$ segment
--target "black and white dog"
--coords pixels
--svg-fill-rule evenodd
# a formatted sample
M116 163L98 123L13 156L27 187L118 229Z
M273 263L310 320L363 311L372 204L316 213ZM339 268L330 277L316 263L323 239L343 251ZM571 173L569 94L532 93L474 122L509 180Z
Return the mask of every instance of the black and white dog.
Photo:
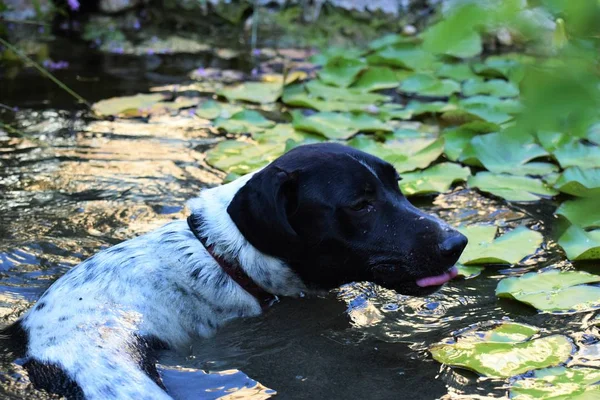
M26 341L26 368L34 385L75 398L98 399L170 399L148 354L154 345L181 348L194 337L211 335L222 325L234 318L258 315L277 296L300 296L306 292L331 289L352 281L370 281L408 295L429 295L457 274L454 265L468 242L464 236L439 220L416 209L401 193L398 186L399 177L392 165L363 152L337 144L318 144L297 147L258 172L220 187L206 190L188 203L191 213L187 221L174 221L159 229L100 252L71 270L52 285L33 308L5 331Z

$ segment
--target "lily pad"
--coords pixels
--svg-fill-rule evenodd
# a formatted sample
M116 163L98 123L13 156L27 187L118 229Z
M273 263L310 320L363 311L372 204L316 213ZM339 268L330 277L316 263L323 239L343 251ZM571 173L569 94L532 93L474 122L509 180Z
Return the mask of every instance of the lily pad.
M577 140L575 140L558 147L554 152L554 154L560 164L563 168L573 167L590 168L600 167L600 147L595 145L585 144Z
M593 260L600 259L600 230L596 230L587 232L582 228L572 224L561 236L558 241L559 245L565 250L567 257L571 260Z
M509 55L495 56L490 56L482 63L477 63L472 66L473 70L478 74L488 77L497 78L506 78L512 82L519 83L525 75L525 65L531 63L535 58L521 54L507 54Z
M207 152L206 160L208 164L225 172L232 174L243 175L258 169L266 165L284 153L287 140L294 140L300 142L307 140L316 141L321 140L313 135L297 132L288 124L280 124L275 127L264 132L256 135L256 140L227 140L219 143Z
M521 103L518 99L510 98L502 98L484 95L478 95L466 98L459 101L459 105L464 108L479 107L485 106L489 109L499 112L510 114L512 115L517 114L522 111L523 107Z
M585 229L594 228L600 228L600 198L596 197L591 197L589 198L584 198L566 201L562 203L555 213L563 216L569 220L573 224Z
M252 110L244 110L235 114L230 118L224 118L220 117L214 120L215 127L222 129L230 133L249 133L260 132L275 125L273 121L266 119L263 115L256 111Z
M510 82L497 79L487 81L475 80L466 81L463 86L463 94L466 96L472 96L480 94L489 95L497 97L515 97L519 95L519 90L517 86Z
M133 96L115 97L99 101L92 106L94 112L99 115L110 116L133 117L147 115L149 110L152 106L166 98L163 94L157 93L152 94L138 94Z
M213 100L204 101L200 106L196 108L196 115L202 118L209 119L215 119L219 117L224 118L229 118L233 115L243 110L243 108L238 106L227 103L220 103Z
M501 133L493 133L477 136L472 139L471 143L475 155L484 166L490 171L496 173L509 172L519 168L524 164L534 158L546 155L548 154L541 146L536 143L534 137L517 131L517 133L505 131Z
M245 101L253 103L262 104L273 103L281 96L283 88L283 84L279 82L247 82L237 86L225 88L217 92L220 95L226 97L229 101L234 100Z
M600 398L600 369L593 368L579 367L570 368L564 367L556 367L533 371L533 376L518 380L511 385L510 392L510 398L513 400L592 400Z
M443 133L443 137L445 142L445 150L444 150L446 157L452 161L457 161L464 149L471 141L477 134L471 130L460 127L447 130Z
M326 85L319 81L314 80L307 83L305 86L309 93L314 96L327 100L335 100L333 101L341 100L345 102L356 103L364 103L365 105L381 103L381 102L390 100L389 96L373 93L364 92L357 89L340 88Z
M444 63L440 67L436 72L437 77L446 78L452 79L456 81L462 82L471 79L476 79L477 77L468 64L462 63L453 64Z
M389 34L377 39L376 39L369 43L368 47L372 50L376 50L387 47L400 44L407 43L412 43L419 39L413 37L409 37L398 34Z
M441 163L424 170L410 173L404 173L400 182L400 189L406 195L426 194L435 193L442 193L448 191L452 184L457 181L465 181L470 175L470 171L468 167L463 167L457 164L451 163Z
M367 61L372 65L381 65L395 67L399 67L418 71L435 70L439 65L436 56L420 48L412 46L398 46L394 47L386 47L367 57Z
M379 157L394 165L397 171L401 173L425 168L434 161L442 154L444 145L443 139L426 137L418 138L408 137L396 133L392 135L387 135L385 143L377 141L373 138L364 135L358 136L349 141L348 144L361 150Z
M581 312L600 307L600 287L585 285L581 284L600 282L600 276L594 275L580 271L570 271L550 270L552 271L527 273L519 277L511 277L501 280L496 289L497 297L510 298L528 304L539 310L547 312Z
M352 86L352 88L361 91L372 91L398 87L400 80L397 76L396 73L389 68L385 67L370 67L362 73L358 79Z
M538 179L522 176L517 176L505 174L496 174L488 172L481 172L476 175L468 178L468 186L476 188L482 191L491 193L496 196L501 197L509 201L517 201L521 202L536 201L544 197L556 196L559 192L551 188L544 182Z
M553 335L535 339L527 340L536 333L537 329L526 325L513 323L504 323L489 331L483 332L473 330L465 332L454 340L434 345L430 349L433 358L439 362L453 366L465 368L486 376L505 378L537 369L560 365L569 359L573 350L573 345L567 337L562 335Z
M328 60L321 71L318 74L320 79L325 83L341 87L348 87L353 83L359 73L367 67L366 62L357 58L347 58L343 56L338 56Z
M311 94L306 91L304 85L293 85L285 89L283 93L282 100L285 104L292 106L311 108L319 111L328 112L336 111L345 112L358 112L367 111L374 104L364 103L357 103L341 100L326 100Z
M458 82L448 79L443 79L441 80L430 74L415 74L402 81L399 90L408 93L414 93L420 96L429 97L447 97L455 93L460 92L460 85Z
M540 144L549 152L554 152L557 148L561 147L569 142L570 140L569 136L559 132L547 131L540 131L535 134Z
M411 101L406 105L405 109L410 111L416 116L428 113L441 113L451 111L457 109L456 105L440 101L431 102L427 102Z
M517 264L526 257L534 254L541 245L543 241L543 236L538 232L530 230L523 226L518 227L504 234L500 237L495 239L497 227L489 225L473 225L459 228L460 232L464 234L470 240L458 261L465 265L498 264Z
M376 118L363 113L359 114L327 112L321 112L308 116L304 116L301 111L292 111L293 123L294 128L319 134L329 139L348 139L360 131L366 132L387 131L391 130L388 126Z
M554 187L561 192L581 197L600 197L600 168L583 169L576 167L566 168L556 182Z
M483 267L473 266L466 266L462 264L458 264L456 265L458 272L457 276L463 277L465 279L471 279L476 277L480 275L484 268Z
M445 112L442 116L443 119L454 124L462 124L477 121L483 121L495 124L501 124L511 120L514 117L505 112L497 110L486 105L477 104L475 105L466 105L459 108L458 109ZM499 129L499 125L496 125L495 131Z
M481 53L483 47L480 34L474 30L463 31L460 35L452 34L454 30L448 30L447 20L441 22L428 28L424 33L424 41L423 45L425 49L436 53L448 55L460 58L468 58L473 57ZM449 33L451 38L447 37Z

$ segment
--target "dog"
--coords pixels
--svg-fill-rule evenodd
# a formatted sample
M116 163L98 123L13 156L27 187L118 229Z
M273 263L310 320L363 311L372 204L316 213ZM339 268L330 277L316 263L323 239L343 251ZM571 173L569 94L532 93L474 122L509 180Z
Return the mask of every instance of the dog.
M4 333L22 339L25 351L24 366L34 386L72 398L99 399L170 399L157 371L151 351L157 348L182 348L196 337L208 337L232 319L259 315L281 296L299 297L318 291L326 291L350 282L370 281L403 294L421 296L433 293L458 273L454 265L467 244L466 237L440 220L413 207L398 188L399 175L391 164L371 155L340 144L327 143L298 146L262 169L222 186L205 190L187 203L191 214L187 220L174 221L154 231L101 251L72 269L50 286L33 307Z

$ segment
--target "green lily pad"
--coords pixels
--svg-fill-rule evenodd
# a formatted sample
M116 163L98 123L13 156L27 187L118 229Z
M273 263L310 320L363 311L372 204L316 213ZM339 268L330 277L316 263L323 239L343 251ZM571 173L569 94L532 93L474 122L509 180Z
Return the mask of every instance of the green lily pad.
M573 224L585 229L594 228L600 228L600 198L596 197L591 197L589 198L584 198L566 201L562 203L555 213L563 216L569 220Z
M451 163L441 163L424 170L410 173L404 173L400 182L400 189L406 196L419 194L442 193L448 191L452 184L457 181L465 181L470 175L470 171L468 167L463 167L457 164Z
M486 105L470 105L468 106L463 106L458 109L445 112L442 116L443 119L454 124L462 124L477 121L483 121L495 124L502 124L514 118L508 113L496 110ZM496 131L500 127L496 125Z
M476 175L468 178L468 186L476 188L482 191L491 193L496 196L501 197L509 201L518 201L523 202L536 201L543 197L548 197L555 196L559 192L549 187L545 182L538 179L522 176L517 176L505 174L496 174L488 172L481 172Z
M347 102L354 103L375 104L390 100L389 96L373 93L364 92L353 88L340 88L326 85L319 81L314 80L307 83L305 86L310 95L318 97L327 100L331 100L335 101L340 100Z
M406 105L405 109L410 111L416 116L428 113L441 113L451 111L457 109L456 105L443 102L439 101L431 102L427 102L411 101Z
M473 69L477 74L493 78L506 78L512 82L519 83L525 75L525 67L524 66L536 60L532 57L521 54L506 54L508 55L496 56L490 56L482 63L477 63L472 66Z
M359 73L367 67L366 62L357 58L347 58L343 56L338 56L328 60L321 71L318 74L320 79L324 82L331 85L342 87L348 87L353 83Z
M377 108L378 114L380 118L386 121L396 119L404 120L408 120L412 118L415 113L411 110L406 109L403 105L395 103L385 103Z
M332 47L328 47L323 51L313 55L309 59L310 62L319 65L324 65L330 60L337 57L343 57L351 59L356 59L361 58L365 51L363 49L355 48Z
M501 280L496 289L496 296L513 299L530 305L541 311L550 312L581 312L600 307L600 287L590 286L581 284L600 282L600 276L594 275L580 271L568 271L553 270L545 272L535 272L527 273L519 277L512 277Z
M596 197L600 196L600 168L583 169L576 167L572 167L566 169L559 177L554 186L557 189L561 192L581 197Z
M445 148L444 152L447 158L453 161L457 161L464 149L471 141L477 134L477 133L469 129L466 129L462 127L457 127L459 128L454 128L444 131L443 136L445 143Z
M292 106L310 108L320 111L327 112L339 111L342 112L361 112L366 111L373 106L373 104L367 103L356 103L348 101L338 100L326 100L318 97L307 92L304 85L294 85L289 87L286 87L283 93L282 100L285 104Z
M476 95L459 101L459 105L464 108L477 107L485 106L489 109L499 112L510 114L512 115L517 114L522 111L523 107L521 103L518 99L510 98L502 98L484 95Z
M219 117L224 118L229 118L233 115L243 110L243 108L238 106L227 103L220 103L213 100L204 101L200 106L196 108L196 115L202 118L213 120Z
M443 139L427 137L418 138L408 137L396 133L392 135L387 135L385 143L377 141L374 138L361 135L354 138L348 142L349 145L381 158L392 164L400 174L401 173L425 168L439 157L443 151L444 144Z
M400 80L397 76L396 73L389 68L385 67L370 67L365 71L363 72L351 88L360 91L372 91L398 87Z
M519 90L517 86L510 82L497 79L485 81L477 80L470 80L465 82L463 86L463 94L466 96L472 96L481 94L494 96L497 97L515 97L519 95Z
M377 118L364 114L337 113L333 112L321 112L308 116L304 116L301 111L292 111L293 123L294 128L319 134L329 139L348 139L360 131L367 132L388 131L392 130Z
M600 398L600 385L597 384L600 380L600 369L593 368L579 367L570 368L564 367L556 367L533 371L533 376L518 380L511 385L510 392L510 398L513 400L594 400Z
M367 57L367 61L372 65L380 65L403 68L420 71L433 70L439 66L436 56L420 48L412 46L397 46L395 47L386 47Z
M497 227L489 225L473 225L465 227L460 227L459 231L469 238L469 242L458 262L466 265L497 264L517 264L526 257L534 254L541 245L543 241L543 236L538 232L530 230L523 226L518 227L504 234L500 237L495 239Z
M429 51L440 54L448 55L460 58L468 58L473 57L481 53L483 47L481 37L479 33L472 29L461 33L460 35L452 34L454 30L448 30L447 20L444 20L428 28L423 34L424 40L423 47ZM451 38L447 37L449 33Z
M547 176L558 172L559 167L554 164L542 162L530 162L519 166L519 167L510 172L516 175L543 176Z
M266 119L263 115L256 111L252 110L244 110L235 114L229 118L224 118L220 117L214 120L214 126L227 132L232 133L249 133L260 132L275 125L273 121Z
M559 132L545 131L540 131L535 134L539 143L549 152L554 152L557 148L561 147L569 142L570 140L569 136Z
M484 268L483 267L473 266L466 266L462 264L457 264L456 266L458 271L458 275L456 275L462 277L465 279L471 279L476 277L480 275Z
M99 115L110 116L135 117L148 114L147 110L148 110L157 103L165 99L165 95L158 93L153 94L138 94L133 96L115 97L99 101L92 106L94 112Z
M377 39L376 39L369 43L368 47L372 50L377 50L383 48L400 44L413 43L419 39L414 37L409 37L398 34L389 34Z
M275 127L268 130L263 133L254 135L257 139L252 141L244 140L228 140L220 142L213 148L208 151L206 155L206 160L208 164L225 172L232 174L243 175L263 167L283 154L285 149L287 140L293 140L300 142L307 140L317 141L321 139L312 135L296 131L288 124L280 124Z
M595 260L600 259L600 230L596 230L587 232L582 228L572 224L561 236L558 241L559 245L565 250L567 257L571 260Z
M402 81L399 90L408 93L414 93L426 97L447 97L455 93L460 92L460 84L457 82L452 80L446 79L441 80L432 75L419 73L411 76Z
M476 79L477 77L468 64L463 63L459 63L455 64L443 63L435 73L437 77L443 78L447 78L452 79L456 81L461 82L471 79Z
M541 146L536 143L533 136L525 134L519 132L515 133L505 131L501 133L493 133L477 136L472 139L471 143L475 155L484 166L490 171L496 173L509 172L519 168L524 164L534 158L546 155L548 154Z
M229 100L237 100L260 104L274 103L282 94L283 86L282 82L247 82L237 86L225 88L216 93L225 97Z
M563 168L573 167L590 168L600 167L600 147L595 145L590 145L584 144L577 140L575 140L558 147L554 152L554 155Z
M475 331L475 329L463 333L454 340L432 346L430 351L434 359L447 365L465 368L486 376L505 378L524 373L531 370L550 367L564 363L570 358L573 348L571 341L564 335L553 335L535 339L527 340L536 333L537 329L526 325L511 323L504 323L488 332Z

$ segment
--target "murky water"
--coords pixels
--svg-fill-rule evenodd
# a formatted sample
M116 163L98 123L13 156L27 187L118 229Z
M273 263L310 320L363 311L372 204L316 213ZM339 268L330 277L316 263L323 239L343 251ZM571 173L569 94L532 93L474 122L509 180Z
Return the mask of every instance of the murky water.
M553 205L545 204L516 208L459 188L451 194L419 200L418 205L455 225L460 223L496 221L505 228L524 223L546 234L545 249L517 268L488 267L481 276L468 280L454 280L438 293L425 298L406 297L367 283L348 285L323 298L294 300L286 299L258 318L235 321L213 338L196 342L185 354L164 353L160 359L167 386L181 398L194 398L198 393L215 398L233 393L246 398L264 398L266 392L257 382L278 392L282 399L353 398L386 399L436 399L451 393L453 397L489 396L499 398L506 396L505 381L479 379L474 374L440 367L426 351L430 345L471 324L506 318L535 325L549 332L569 334L580 346L573 363L600 365L593 313L565 316L543 315L514 302L498 300L493 294L498 280L517 271L542 268L557 263L570 266L551 239ZM23 72L13 80L3 80L0 90L0 103L19 107L18 112L2 112L2 120L19 125L21 132L0 134L0 315L4 324L14 320L34 303L51 283L74 265L103 248L185 216L184 202L203 188L220 183L224 175L203 163L203 151L221 139L185 112L168 118L154 117L146 121L84 121L66 94L32 72ZM71 69L57 74L90 100L145 91L153 85L180 81L192 61L186 60L179 71L174 64L148 72L148 60L95 54L75 46L70 53ZM31 388L11 353L0 355L0 395L11 398L43 398L47 397Z

